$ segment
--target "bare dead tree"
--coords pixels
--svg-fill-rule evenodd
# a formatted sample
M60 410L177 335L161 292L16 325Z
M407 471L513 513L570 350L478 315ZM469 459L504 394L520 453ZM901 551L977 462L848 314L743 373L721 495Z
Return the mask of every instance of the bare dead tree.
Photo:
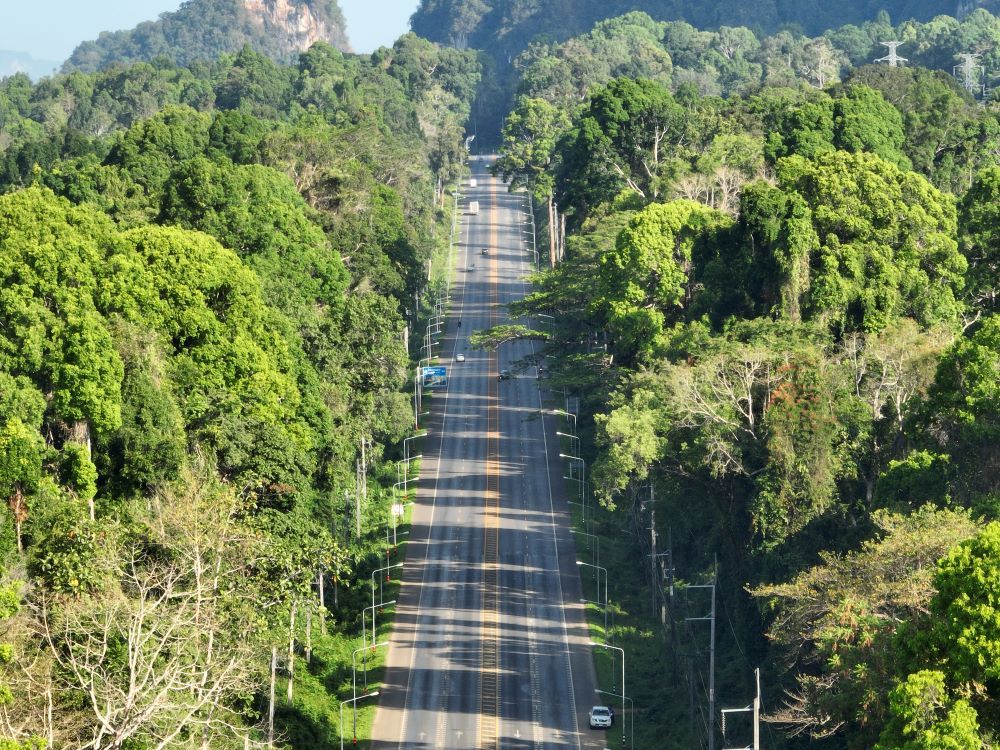
M77 597L41 591L29 592L20 622L24 633L16 668L5 671L17 700L0 712L0 736L19 737L25 726L44 730L51 746L73 750L115 750L138 740L154 750L164 750L195 742L214 748L264 747L253 720L236 709L244 696L258 687L264 672L263 645L252 635L260 630L256 603L246 584L247 570L259 556L258 540L237 521L239 499L228 490L194 478L182 492L157 497L141 534L129 534L127 543L109 542L108 557L118 562L115 581L101 590Z
M233 633L218 591L197 583L190 569L174 563L149 565L138 550L130 556L122 577L122 590L96 599L60 602L46 597L35 604L37 634L58 666L57 689L78 694L86 706L87 727L80 736L65 743L65 747L83 750L113 750L140 736L155 750L171 747L181 733L204 732L219 739L238 739L241 743L249 734L244 721L229 708L236 695L254 688L254 651L250 642L228 637L224 649L215 649L216 640L222 633Z

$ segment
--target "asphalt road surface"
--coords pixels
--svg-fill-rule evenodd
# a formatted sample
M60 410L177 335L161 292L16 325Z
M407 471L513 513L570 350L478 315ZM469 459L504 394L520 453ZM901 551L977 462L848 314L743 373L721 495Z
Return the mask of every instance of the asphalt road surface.
M555 430L567 431L560 416L540 416L551 396L540 388L533 356L537 344L526 340L503 344L496 353L469 349L465 337L472 331L507 322L505 304L528 293L525 277L533 267L526 195L508 193L504 184L488 175L488 159L481 157L472 160L472 175L478 186L463 186L460 244L456 248L451 310L439 352L449 372L449 387L423 403L430 406L419 487L403 579L373 733L373 747L382 750L563 750L606 747L619 740L613 733L588 729L587 714L594 701L595 680L562 479L564 471ZM511 369L512 378L498 382L499 369ZM478 215L466 213L470 201L479 201ZM467 361L455 362L456 353L464 353Z

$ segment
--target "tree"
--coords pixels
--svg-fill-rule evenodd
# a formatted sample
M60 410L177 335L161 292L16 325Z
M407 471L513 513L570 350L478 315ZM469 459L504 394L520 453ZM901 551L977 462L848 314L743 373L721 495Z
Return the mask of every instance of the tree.
M952 547L972 537L978 527L967 512L926 507L906 517L878 511L873 518L880 533L864 543L858 551L843 555L821 552L821 563L797 575L789 583L761 585L752 592L772 613L767 636L782 648L796 671L796 687L785 707L772 718L817 738L834 735L850 725L862 729L856 740L872 739L889 707L899 717L903 692L888 698L894 682L907 665L895 633L908 623L915 624L936 596L937 579L933 564ZM960 747L945 745L930 745L926 747Z
M108 486L107 490L117 496L146 495L166 483L177 479L187 458L187 434L170 373L170 363L162 342L152 330L118 321L113 329L117 349L123 361L124 373L122 384L122 428L98 445L105 459L101 463L101 474Z
M1000 673L1000 576L1000 523L993 521L972 538L963 541L948 552L939 563L934 578L936 593L929 606L934 616L931 626L931 639L948 669L950 679L961 682L981 682L995 681Z
M241 509L234 493L189 475L183 494L166 493L157 497L153 513L133 534L116 537L111 553L122 553L114 581L102 591L75 600L43 593L32 602L33 625L41 650L59 667L52 674L26 669L20 682L54 680L56 689L81 696L72 709L60 713L54 733L61 743L83 748L125 747L137 742L160 748L172 747L184 735L214 739L213 743L256 744L238 711L239 699L256 684L261 649L255 648L260 601L251 600L239 586L260 556L255 539L234 521Z
M36 429L31 429L15 418L0 429L0 496L6 503L10 510L15 524L18 553L23 552L22 527L29 514L29 498L36 492L42 476L42 440Z
M609 200L623 190L628 190L644 202L655 201L662 192L664 180L670 176L671 147L679 145L686 134L687 117L683 109L664 87L651 81L620 78L593 92L576 124L560 142L558 149L561 161L556 180L556 197L560 205L571 206L584 215L599 203Z
M846 331L879 331L899 316L911 316L924 326L957 319L960 307L956 298L962 286L967 263L957 249L955 208L949 199L918 175L903 171L871 154L824 153L811 162L793 156L779 163L779 181L783 189L796 192L809 208L809 228L817 245L810 257L809 284L803 306L807 315Z
M505 121L502 136L503 143L500 158L496 161L495 169L505 181L509 181L512 189L523 185L537 195L540 187L544 196L552 192L547 172L552 163L557 140L569 123L568 117L561 111L543 99L531 98L522 96Z
M979 173L959 202L958 222L960 247L968 262L969 270L966 276L965 297L974 311L995 312L1000 304L1000 290L997 283L1000 278L1000 211L1000 168L992 167Z
M9 260L0 273L4 293L0 297L0 367L8 373L29 378L39 389L50 393L53 416L61 421L65 435L89 447L92 429L100 434L114 431L121 425L121 364L105 321L95 307L95 297L101 258L101 246L112 234L110 223L86 210L75 208L49 191L34 188L0 198L0 244Z
M846 96L834 100L834 145L839 149L852 152L866 151L873 153L905 170L910 169L910 160L904 155L905 139L902 117L898 110L887 102L880 92L862 85L849 87Z
M889 693L890 719L874 750L977 750L983 746L975 709L965 699L953 697L945 684L945 677L940 671L922 670L910 675Z
M949 455L955 468L955 481L951 488L955 496L965 502L996 491L1000 484L992 467L996 465L998 445L1000 441L1000 318L992 316L970 335L957 340L940 358L933 383L928 391L927 400L914 424L930 446Z
M690 303L691 293L688 284L696 242L712 243L715 235L728 227L729 219L720 213L691 201L678 200L649 206L632 218L616 240L614 248L603 253L599 260L598 295L593 305L606 316L622 352L629 356L647 356L655 345L666 323Z
M866 66L855 72L850 79L850 85L861 84L877 90L902 114L905 139L905 152L915 170L940 187L958 193L966 189L975 173L984 167L996 164L994 155L1000 132L995 118L984 115L950 73L953 62L949 59L947 71L933 71L915 67Z
M780 113L780 128L768 134L767 154L773 160L784 156L797 155L810 159L817 157L821 153L833 151L834 125L833 102L826 93L816 93Z
M235 166L197 157L178 165L164 193L160 218L211 234L225 247L232 249L256 271L263 284L269 302L289 316L302 319L316 308L336 314L341 310L349 276L339 256L332 253L320 227L313 222L306 205L289 180L272 169L257 165ZM304 328L310 324L309 318L299 321Z
M266 487L273 483L303 489L315 461L318 425L309 422L317 413L313 400L318 395L298 386L308 381L286 333L284 319L264 303L259 278L232 253L204 234L171 227L143 227L120 234L108 259L101 297L102 309L133 324L153 329L168 342L179 405L187 428L217 455L219 470L253 487Z

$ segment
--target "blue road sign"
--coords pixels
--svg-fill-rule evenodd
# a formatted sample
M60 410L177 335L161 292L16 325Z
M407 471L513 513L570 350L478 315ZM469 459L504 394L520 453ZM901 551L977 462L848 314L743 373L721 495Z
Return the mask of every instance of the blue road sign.
M434 367L422 367L422 384L424 388L430 389L447 387L447 368L442 366Z

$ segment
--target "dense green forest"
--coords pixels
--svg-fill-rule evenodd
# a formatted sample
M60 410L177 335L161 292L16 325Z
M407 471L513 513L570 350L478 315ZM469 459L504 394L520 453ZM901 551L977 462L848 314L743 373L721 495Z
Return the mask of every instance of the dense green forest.
M0 494L6 507L1 526L0 747L25 748L259 747L266 739L272 653L277 653L281 694L275 729L281 746L333 748L338 739L337 693L348 684L371 570L385 562L384 540L401 437L411 432L414 418L407 395L407 330L415 332L434 289L427 286L427 263L448 241L444 187L460 174L465 119L480 75L476 57L407 35L370 58L348 56L321 42L286 67L249 48L187 67L161 60L31 82L22 74L0 80Z
M766 0L702 2L690 0L491 0L422 0L411 20L412 31L439 43L484 50L497 58L513 58L537 38L560 41L583 34L599 21L634 11L641 11L660 21L684 21L705 30L726 26L747 26L759 33L772 33L784 28L797 28L806 34L818 35L831 28L870 21L885 12L895 21L928 21L937 16L963 17L978 8L994 11L999 8L994 0L959 1L944 4L930 0L852 0L836 4L812 0Z
M142 61L149 62L161 57L180 65L188 65L197 61L210 61L225 53L235 53L246 45L280 62L293 62L298 53L316 41L325 41L346 52L348 45L344 17L336 0L294 0L289 3L278 3L273 0L185 0L177 11L164 13L155 21L144 22L133 29L102 33L98 39L81 43L63 65L63 72L75 71L93 72L113 64L127 64Z
M975 55L969 68L968 89L977 99L992 97L1000 75L1000 19L979 8L960 19L942 15L926 22L906 21L893 25L885 12L855 25L839 23L817 36L808 36L794 26L766 36L756 25L725 25L713 30L702 30L685 20L659 21L641 11L599 21L584 34L566 40L554 30L567 28L566 23L552 23L552 32L544 33L545 25L531 27L537 34L510 48L485 47L484 61L491 67L473 109L472 126L481 141L500 146L494 123L502 120L521 94L545 99L565 109L579 104L593 86L620 76L649 78L674 89L689 83L702 95L748 94L761 87L809 85L820 90L889 53L882 41L900 40L898 52L910 65L954 75L964 53Z
M516 106L506 119L497 172L533 193L549 266L512 314L555 316L547 347L553 387L582 398L581 433L595 497L614 513L601 529L612 540L628 532L634 551L619 579L643 572L665 614L647 622L634 610L621 631L625 647L659 660L644 683L651 694L636 697L637 723L663 747L690 748L705 743L706 641L684 619L705 613L677 591L717 576L722 603L718 689L732 707L750 700L753 665L763 668L769 746L906 749L993 747L1000 730L1000 588L1000 254L1000 110L976 99L939 65L972 29L997 29L997 20L979 10L961 23L947 18L910 26L911 56L928 67L863 66L882 21L811 40L786 33L760 40L744 28L703 33L684 23L658 23L641 13L601 22L585 36L527 51ZM835 62L824 77L804 65L820 43ZM649 528L654 516L659 545L651 549Z

